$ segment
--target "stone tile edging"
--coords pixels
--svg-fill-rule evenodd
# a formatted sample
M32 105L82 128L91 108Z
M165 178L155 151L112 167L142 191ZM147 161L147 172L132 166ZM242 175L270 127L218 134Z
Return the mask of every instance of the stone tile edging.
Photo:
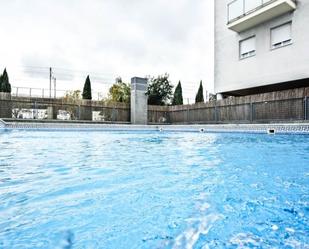
M158 131L181 132L234 132L257 133L268 133L272 131L279 134L309 134L309 123L267 124L225 124L191 125L141 125L119 124L87 124L79 123L59 123L53 122L53 123L19 122L5 122L0 119L0 129L11 130L17 129L26 130L70 130L75 131L79 130L92 131Z

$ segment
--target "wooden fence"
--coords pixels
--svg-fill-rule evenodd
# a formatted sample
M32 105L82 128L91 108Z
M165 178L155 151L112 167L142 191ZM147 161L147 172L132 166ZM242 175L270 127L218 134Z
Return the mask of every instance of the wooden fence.
M242 97L232 97L222 100L205 103L201 103L190 105L172 106L164 107L150 106L148 112L148 119L149 123L160 123L183 124L203 123L207 124L220 123L258 123L281 122L292 122L308 120L309 116L309 88L299 88L283 91L273 92L255 95L251 95Z
M204 103L200 103L191 105L171 106L148 106L148 124L196 124L233 123L259 123L282 122L302 122L309 119L309 87L306 88L301 88L241 97L232 97L222 100ZM126 104L120 103L107 104L100 101L84 101L82 100L67 102L63 99L35 98L23 97L11 97L11 95L0 93L0 118L39 119L56 119L87 120L113 122L130 122L130 106Z
M66 101L62 99L37 98L21 97L10 97L8 99L0 98L0 118L33 119L49 119L72 120L87 120L113 122L130 122L130 109L129 105L121 103L110 103L108 104L101 101L78 100L74 101Z

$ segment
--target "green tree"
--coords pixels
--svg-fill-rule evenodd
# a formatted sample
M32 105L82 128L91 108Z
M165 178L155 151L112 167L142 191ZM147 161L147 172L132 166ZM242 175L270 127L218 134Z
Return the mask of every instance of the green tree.
M82 95L82 98L85 99L91 100L92 99L91 88L91 82L89 76L90 75L88 75L85 82Z
M172 105L183 105L183 101L182 90L181 82L179 80L179 82L176 88L175 87L174 95L172 103Z
M63 107L66 111L70 113L71 119L74 120L78 119L79 112L77 104L79 104L79 101L82 99L81 92L80 90L76 90L72 91L68 91L66 94L63 98L64 102L67 103L68 103L68 105L64 105Z
M165 105L169 104L169 102L172 96L172 91L173 87L170 82L169 80L169 76L170 75L166 74L165 75L161 75L156 78L151 78L146 95L148 95L148 104L151 105Z
M119 102L128 103L130 102L131 88L129 84L123 82L120 76L119 78L116 78L116 82L110 87L108 96L107 101L110 102Z
M200 83L198 91L195 98L195 103L204 102L203 88L202 81L200 81Z
M2 75L0 77L0 92L12 93L11 92L11 86L9 82L9 78L6 70L5 68L4 71Z
M64 102L69 103L76 103L77 101L82 99L81 95L81 91L79 90L76 90L72 91L68 91L64 97L63 98Z

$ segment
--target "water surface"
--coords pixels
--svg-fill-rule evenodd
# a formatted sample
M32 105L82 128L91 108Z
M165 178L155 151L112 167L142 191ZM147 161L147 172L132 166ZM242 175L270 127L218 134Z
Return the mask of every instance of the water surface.
M111 249L136 248L309 248L309 136L241 134L138 132L105 132L1 131L0 136L0 248L32 248L106 248Z

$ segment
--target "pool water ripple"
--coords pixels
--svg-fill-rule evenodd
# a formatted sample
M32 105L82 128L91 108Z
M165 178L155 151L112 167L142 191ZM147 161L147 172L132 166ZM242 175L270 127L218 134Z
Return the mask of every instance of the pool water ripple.
M0 248L107 248L111 249L132 248L203 248L309 248L309 137L304 135L292 136L280 135L272 136L257 134L228 134L144 132L88 132L24 131L0 132Z

